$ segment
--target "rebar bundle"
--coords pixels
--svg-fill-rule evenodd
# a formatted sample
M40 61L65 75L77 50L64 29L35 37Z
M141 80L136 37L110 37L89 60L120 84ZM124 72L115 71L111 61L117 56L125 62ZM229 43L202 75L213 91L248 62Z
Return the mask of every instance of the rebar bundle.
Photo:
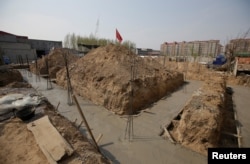
M67 92L68 96L67 94L68 100L68 105L72 105L73 104L73 100L72 97L73 91L70 78L68 66L68 59L67 57L69 53L67 50L67 53L62 53L63 58L65 63L66 72L67 82Z

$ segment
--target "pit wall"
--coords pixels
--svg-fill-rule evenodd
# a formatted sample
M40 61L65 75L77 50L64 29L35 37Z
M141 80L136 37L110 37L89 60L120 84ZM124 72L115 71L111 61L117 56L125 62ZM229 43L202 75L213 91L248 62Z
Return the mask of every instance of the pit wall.
M131 83L128 84L120 89L111 91L111 89L108 93L110 94L107 95L102 103L105 107L118 114L130 114L131 110L133 114L137 114L140 110L145 108L151 104L157 101L163 97L167 94L172 92L178 88L182 85L184 81L183 74L177 73L175 73L172 78L160 76L151 77L147 77L143 79L136 79L132 84L133 94L133 98L131 95ZM126 87L126 92L122 92L125 91L124 87L125 89ZM116 86L113 87L116 88Z
M194 93L190 101L186 105L176 118L173 119L171 123L168 127L168 131L176 142L184 146L202 154L207 155L207 147L218 147L221 132L223 119L223 110L225 106L226 86L225 77L218 77L216 78L209 78L199 90Z
M177 89L184 83L184 79L183 74L176 72L172 72L164 75L160 73L153 76L148 76L144 78L139 78L135 79L132 83L133 93L133 98L131 95L131 82L123 83L116 83L113 76L108 76L102 79L90 80L86 83L82 81L71 78L71 82L74 93L86 98L90 100L94 103L103 106L112 112L121 115L126 114L137 113L151 104ZM57 76L57 80L58 84L66 88L66 76ZM61 74L62 70L57 73Z

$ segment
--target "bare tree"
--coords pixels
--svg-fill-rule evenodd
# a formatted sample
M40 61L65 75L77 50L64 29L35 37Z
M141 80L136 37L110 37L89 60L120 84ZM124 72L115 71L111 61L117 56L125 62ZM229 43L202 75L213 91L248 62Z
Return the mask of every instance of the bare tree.
M237 40L233 43L230 43L230 41L227 42L229 42L226 46L226 51L225 49L226 53L225 51L227 58L228 62L227 63L227 71L230 72L232 71L233 65L231 63L235 61L235 54L238 47L241 43L248 35L250 31L250 27L242 36L241 38L239 35L238 35L235 40Z
M75 34L75 33L70 34L69 32L64 38L64 43L63 44L65 48L76 49L77 49L78 45L77 47L78 38Z

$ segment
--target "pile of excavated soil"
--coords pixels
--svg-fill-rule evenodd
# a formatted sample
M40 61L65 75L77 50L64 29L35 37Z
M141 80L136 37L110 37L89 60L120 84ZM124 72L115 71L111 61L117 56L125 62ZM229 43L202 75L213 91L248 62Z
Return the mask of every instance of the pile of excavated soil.
M157 61L149 59L144 59L129 51L126 47L111 44L106 46L95 49L91 51L86 55L74 63L70 65L69 69L70 79L74 92L90 100L95 103L103 106L115 113L120 114L127 114L131 113L131 105L133 101L133 112L134 113L165 96L169 92L171 92L180 86L184 82L183 74L174 71L170 71L162 67ZM57 84L67 88L66 70L62 69L57 74ZM133 94L133 100L131 97L131 70L134 70L134 82L132 82ZM133 69L132 68L133 63L135 63Z
M207 79L211 76L217 76L218 72L215 71L207 68L206 65L198 64L200 63L188 62L166 62L165 67L171 70L176 70L182 73L184 73L186 79L193 80L198 80L205 81Z
M8 85L9 83L16 82L22 82L23 80L22 76L19 71L11 69L0 69L0 87L2 87Z
M219 143L221 128L222 130L223 114L223 110L225 106L226 85L224 77L209 78L200 89L195 93L191 99L176 118L174 119L168 127L170 134L176 142L181 144L184 146L189 148L202 154L207 155L207 147L217 147Z
M220 76L220 74L224 74L227 78L226 79L227 84L232 85L238 85L250 87L250 76L248 75L239 75L236 77L231 74L226 73L228 72L222 71L216 71L212 69L207 68L206 65L203 65L196 62L174 62L166 61L165 63L165 67L170 70L175 70L180 72L184 74L185 79L192 80L197 80L204 81L210 77L213 76ZM155 59L164 66L164 59L163 57L159 57Z
M38 60L37 61L37 70L36 69L36 64L34 63L30 65L30 71L36 74L36 73L43 74L47 74L46 61L47 59L48 63L49 71L50 78L56 78L56 73L61 69L65 67L65 65L64 54L67 58L68 64L70 64L78 60L79 58L79 57L73 54L69 53L70 52L66 49L62 48L60 49L56 49L54 50L46 56L43 56L43 58ZM39 71L37 72L35 71Z
M240 75L236 77L232 75L231 75L227 77L227 84L230 85L240 85L248 87L250 87L250 76L248 75Z

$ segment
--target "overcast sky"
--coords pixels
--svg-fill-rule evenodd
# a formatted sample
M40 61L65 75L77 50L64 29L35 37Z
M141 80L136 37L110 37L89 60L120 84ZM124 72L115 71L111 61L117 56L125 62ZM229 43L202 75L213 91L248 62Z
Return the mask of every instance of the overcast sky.
M128 40L134 42L138 48L147 48L160 49L160 45L164 42L219 39L223 45L230 39L243 35L250 27L250 0L0 0L0 30L14 34L27 36L32 39L37 39L63 41L67 33L74 33L84 36L95 35L96 31L99 38L115 39L115 29L117 28L124 40ZM96 25L99 18L99 26Z

